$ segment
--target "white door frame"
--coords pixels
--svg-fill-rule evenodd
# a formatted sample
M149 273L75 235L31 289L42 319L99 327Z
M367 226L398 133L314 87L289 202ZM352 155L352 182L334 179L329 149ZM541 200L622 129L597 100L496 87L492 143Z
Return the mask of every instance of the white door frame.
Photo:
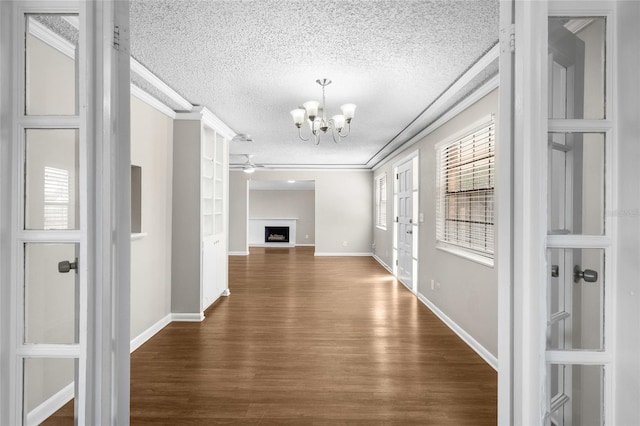
M85 34L84 43L80 47L84 84L79 95L81 120L80 139L88 142L80 147L88 173L80 184L87 210L81 224L86 257L81 264L87 294L82 307L83 328L86 332L79 349L85 362L81 365L79 389L86 390L79 396L78 419L79 424L128 424L129 417L130 217L130 182L129 37L128 2L116 0L86 1L0 1L0 171L2 179L0 189L0 225L3 237L0 250L0 340L3 355L0 359L0 424L21 424L21 398L15 391L19 388L16 365L19 361L16 344L17 340L18 320L12 301L16 299L19 274L17 215L21 209L16 189L19 184L14 159L17 155L19 89L18 78L21 50L19 46L21 13L25 11L41 12L52 11L80 13L80 33Z

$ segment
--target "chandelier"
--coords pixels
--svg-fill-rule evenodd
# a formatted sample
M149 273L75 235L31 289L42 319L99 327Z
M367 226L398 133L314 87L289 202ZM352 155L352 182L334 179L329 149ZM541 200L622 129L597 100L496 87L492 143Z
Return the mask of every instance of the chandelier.
M334 143L337 143L350 133L350 123L354 116L356 104L345 104L341 106L342 114L335 115L329 120L326 119L325 100L325 87L332 83L331 79L317 79L316 81L322 88L322 103L315 101L308 101L303 104L303 108L298 108L291 111L294 123L298 130L299 139L306 141L311 139L303 137L301 129L303 122L307 121L312 135L313 135L315 144L318 145L322 134L327 132L330 128Z

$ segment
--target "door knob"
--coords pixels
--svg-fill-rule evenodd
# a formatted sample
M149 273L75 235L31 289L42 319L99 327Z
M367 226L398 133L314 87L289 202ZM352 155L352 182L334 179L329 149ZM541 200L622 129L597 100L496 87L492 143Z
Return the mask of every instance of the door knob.
M598 279L598 272L593 270L588 269L582 270L580 265L576 265L574 268L574 282L577 283L582 279L586 282L596 282Z
M552 265L551 272L551 276L554 277L559 277L559 265Z
M78 259L76 258L74 262L66 261L62 261L58 263L58 272L61 273L67 273L72 269L74 269L77 275L78 267Z
M406 233L408 234L412 234L413 233L412 230L407 230Z

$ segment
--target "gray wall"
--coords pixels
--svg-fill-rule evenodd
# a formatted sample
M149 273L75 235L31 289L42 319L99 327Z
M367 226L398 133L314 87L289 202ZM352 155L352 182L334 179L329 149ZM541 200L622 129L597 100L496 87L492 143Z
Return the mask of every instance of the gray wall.
M393 168L396 163L415 151L419 151L420 177L419 200L420 212L424 214L424 222L418 225L419 239L419 286L418 291L429 300L491 353L497 355L498 332L497 321L497 270L436 248L435 228L436 198L436 171L435 144L449 138L492 113L498 113L498 91L495 90L411 147L390 159L372 174L372 178L386 171L388 177L387 194L387 231L373 227L376 256L384 263L390 267L393 259ZM430 283L432 279L441 284L432 290Z
M134 338L170 313L171 303L172 188L173 136L173 120L135 97L131 97L131 160L133 164L141 167L142 231L146 235L142 238L131 241L131 337Z
M201 122L194 120L175 120L174 125L174 139L173 210L172 233L173 237L172 254L172 275L171 313L201 313L200 300L201 253L200 224L201 219L200 210L200 200Z
M373 219L371 207L372 206L372 171L267 171L260 170L251 175L238 171L230 171L230 219L229 252L245 252L247 248L246 222L248 209L247 179L264 180L308 180L315 181L315 246L316 254L329 254L333 253L350 254L360 254L371 253Z
M293 218L297 219L296 224L296 244L315 244L315 190L249 190L249 219L256 219L264 218L271 219L288 219Z

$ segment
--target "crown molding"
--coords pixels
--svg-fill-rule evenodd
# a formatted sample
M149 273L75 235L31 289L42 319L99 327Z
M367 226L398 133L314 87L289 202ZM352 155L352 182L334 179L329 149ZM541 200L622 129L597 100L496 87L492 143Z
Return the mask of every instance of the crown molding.
M130 66L131 72L134 72L186 111L190 111L194 108L192 104L184 98L134 58L130 57ZM50 29L34 19L29 19L28 28L29 33L60 52L71 59L75 59L75 46L71 43ZM132 94L135 90L136 96L148 103L155 108L166 114L168 109L172 109L163 103L164 108L158 105L161 101L141 89L140 90L134 89L132 84ZM63 19L78 30L79 27L79 19L75 16L64 16ZM175 116L175 111L174 113L168 116Z
M28 19L28 33L52 47L71 59L75 59L75 46L64 38L57 34L41 23L32 18Z
M373 165L372 170L376 170L385 164L390 159L418 142L472 105L494 90L499 87L499 75L496 75L479 88L470 94L427 127L415 135L399 146L383 158Z
M419 131L418 135L422 135L426 129L432 128L433 124L437 122L444 124L440 119L434 120L443 113L443 106L456 96L463 87L469 83L481 73L492 63L499 58L500 51L498 43L488 51L475 63L439 97L365 164L372 169L383 163L395 153L408 147L416 142L416 136L409 136L413 133ZM451 118L450 112L455 110L458 114L461 110L457 107L486 86L486 84L462 100L461 102L451 109L445 114ZM419 129L425 122L429 123L427 128Z
M313 171L332 172L330 171L339 172L349 171L354 172L371 172L371 169L366 165L335 165L331 164L321 165L314 164L310 165L299 164L295 165L267 164L260 164L261 167L256 168L256 173L271 172L302 172ZM230 171L235 172L242 172L242 168L239 167L245 164L230 164Z
M131 84L131 95L134 96L160 112L164 114L173 119L176 119L176 112L167 106L162 102L134 84Z
M222 135L225 139L230 140L237 134L230 128L211 111L205 107L197 106L193 109L202 113L202 118L204 123L215 130L218 134Z
M133 57L131 57L130 60L131 71L134 72L154 87L181 107L186 111L190 111L193 109L193 105L174 90Z

